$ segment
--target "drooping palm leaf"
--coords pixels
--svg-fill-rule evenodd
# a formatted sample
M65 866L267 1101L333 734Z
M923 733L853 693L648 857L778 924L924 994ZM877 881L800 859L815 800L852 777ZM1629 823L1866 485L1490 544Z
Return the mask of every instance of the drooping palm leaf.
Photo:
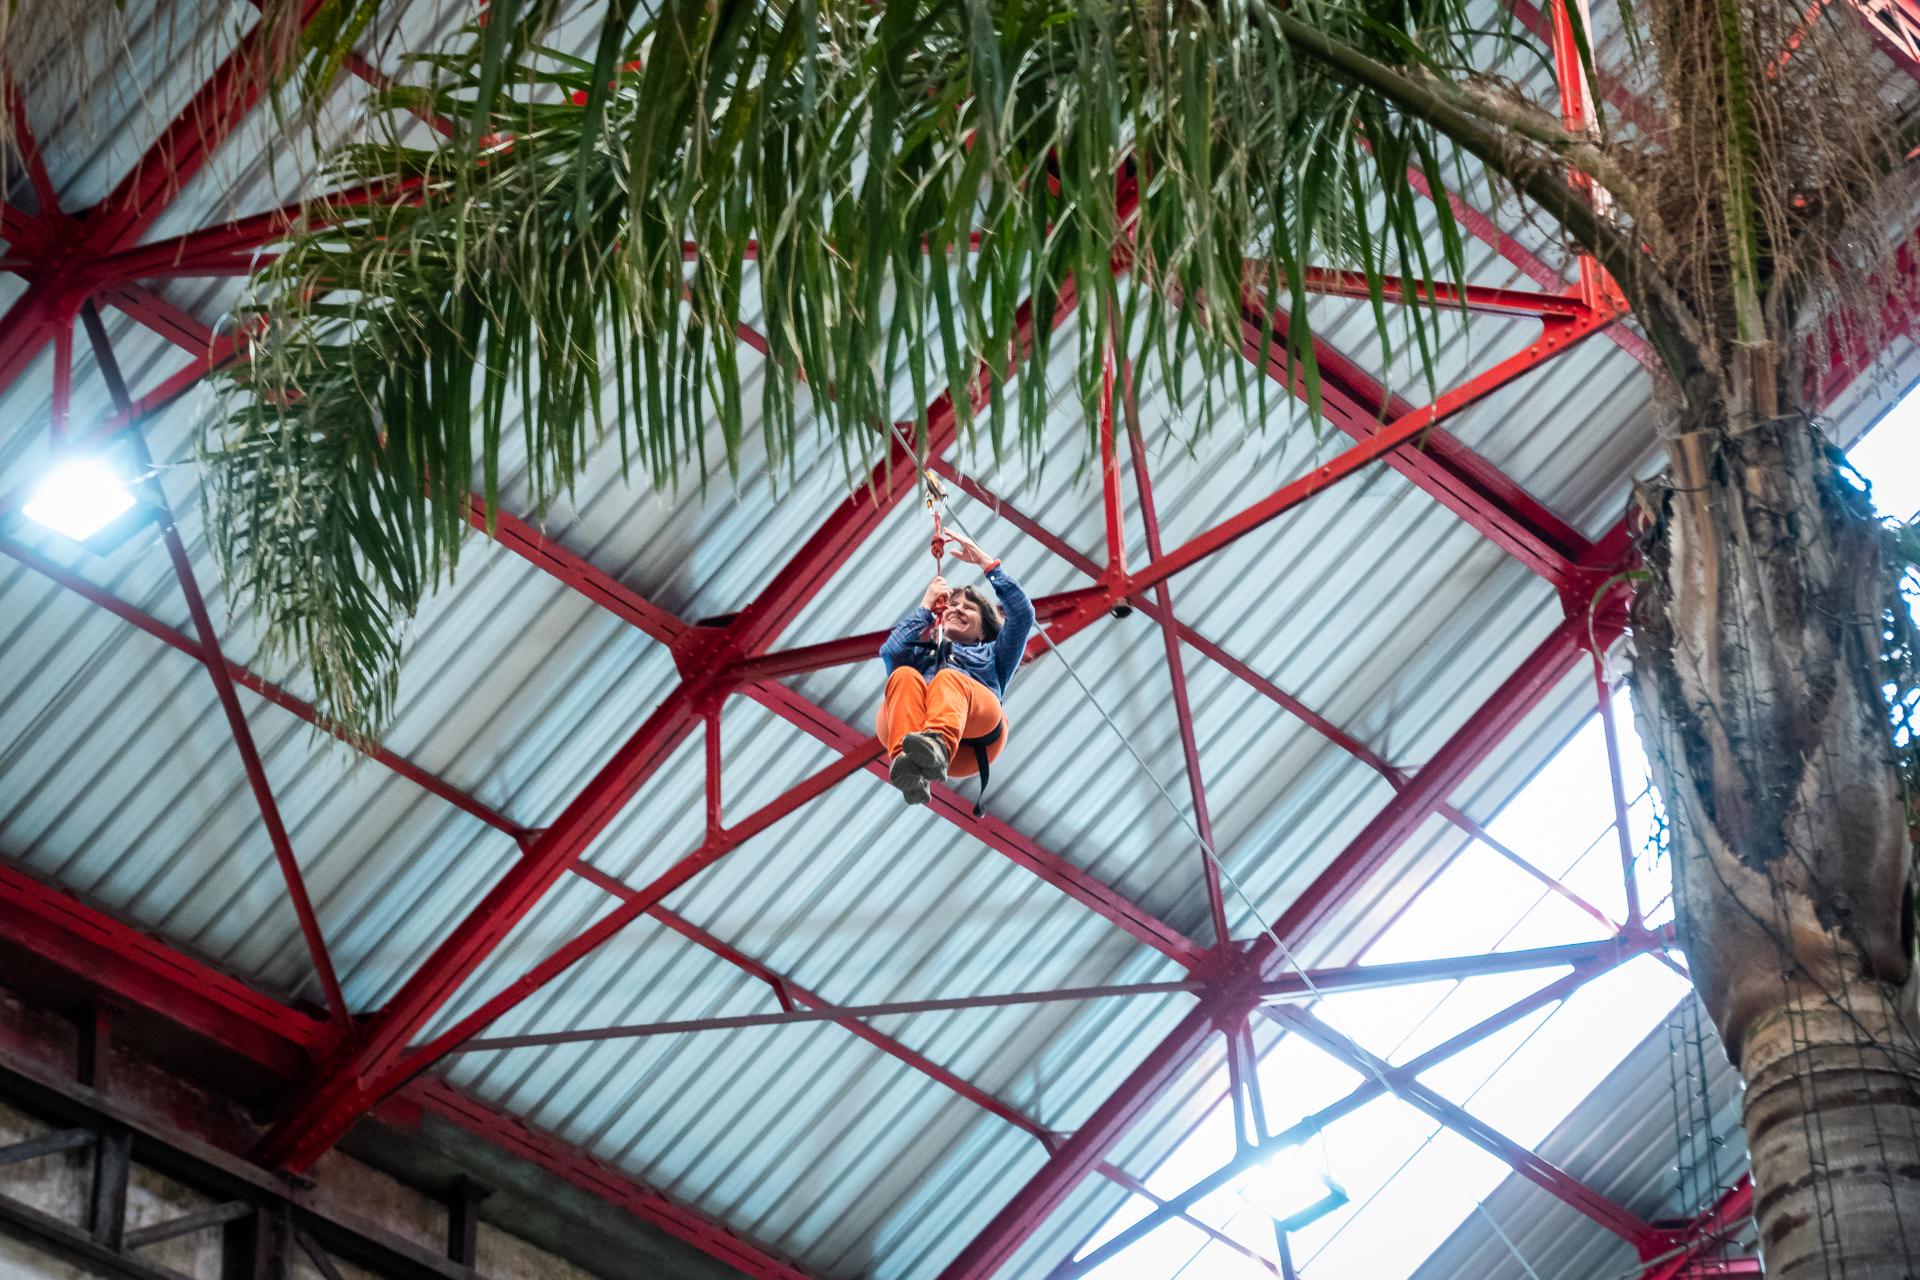
M1417 200L1408 170L1439 171L1459 144L1569 220L1582 210L1540 139L1504 137L1447 78L1464 68L1479 32L1460 1L1145 6L1046 0L748 4L672 0L628 32L617 7L591 59L569 58L535 44L536 15L470 32L470 52L417 63L433 88L393 90L376 103L389 134L334 158L342 184L383 184L406 198L344 209L323 202L258 284L264 332L252 362L228 374L228 414L207 437L211 523L228 576L263 605L272 644L311 663L323 707L366 730L391 714L401 624L457 559L473 483L494 502L501 437L518 414L536 501L569 484L596 438L613 430L653 484L733 461L748 422L757 419L776 462L812 412L853 462L874 456L908 386L918 406L951 387L964 419L973 362L987 360L991 431L1032 443L1044 423L1044 380L1014 380L1017 334L1025 327L1042 362L1071 292L1085 396L1094 397L1106 338L1158 362L1176 389L1191 356L1205 379L1244 378L1245 306L1286 312L1285 347L1303 389L1318 397L1304 267L1343 264L1366 272L1383 343L1392 336L1380 280L1459 277L1463 253L1447 207ZM757 305L772 369L750 407L734 330ZM1404 311L1416 359L1431 362L1425 311ZM454 123L444 144L402 129L423 114ZM1438 262L1421 221L1440 220ZM1611 233L1587 212L1587 239ZM715 421L725 456L706 454Z

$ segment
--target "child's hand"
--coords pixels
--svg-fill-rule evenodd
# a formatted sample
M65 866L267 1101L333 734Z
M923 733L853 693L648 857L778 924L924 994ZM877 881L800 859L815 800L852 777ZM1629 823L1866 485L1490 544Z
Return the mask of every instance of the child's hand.
M923 597L922 607L934 612L938 613L943 606L949 593L949 588L943 576L936 575L932 580Z
M960 534L947 530L945 535L954 545L956 549L954 554L961 560L984 568L993 563L993 558L986 555L976 543Z

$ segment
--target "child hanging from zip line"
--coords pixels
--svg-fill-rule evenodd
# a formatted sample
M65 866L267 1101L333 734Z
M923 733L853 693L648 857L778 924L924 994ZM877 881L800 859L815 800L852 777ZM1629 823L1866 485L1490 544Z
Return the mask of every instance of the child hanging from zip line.
M1005 745L1008 727L1000 700L1020 664L1035 617L1030 601L1015 581L974 542L949 530L943 535L955 544L958 558L982 568L998 602L976 585L955 589L936 574L918 605L895 624L878 652L889 674L876 728L890 762L889 779L910 804L927 804L933 780L980 775L982 795L973 812L981 813L990 765Z

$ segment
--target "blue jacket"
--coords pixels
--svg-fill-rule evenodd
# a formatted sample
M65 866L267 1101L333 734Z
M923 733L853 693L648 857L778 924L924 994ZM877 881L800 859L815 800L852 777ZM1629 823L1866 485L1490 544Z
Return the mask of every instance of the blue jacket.
M985 575L1006 615L995 639L971 645L952 644L946 665L978 681L1004 700L1004 690L1019 667L1035 618L1032 605L1020 586L997 566ZM917 606L895 624L878 652L889 675L900 666L910 666L931 679L936 669L933 643L920 639L935 620L932 610Z

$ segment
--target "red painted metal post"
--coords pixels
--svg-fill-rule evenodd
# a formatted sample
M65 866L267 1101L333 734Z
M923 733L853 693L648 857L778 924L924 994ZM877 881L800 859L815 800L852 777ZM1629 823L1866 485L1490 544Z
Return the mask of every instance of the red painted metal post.
M164 490L157 478L149 477L147 487L162 515L162 538L197 634L201 659L213 683L267 831L272 851L280 870L330 1012L337 1023L344 1025L352 1015L336 973L296 856L219 645L218 635L196 580ZM118 413L131 415L131 403L97 310L90 301L81 310L99 370ZM142 436L136 431L131 436L143 472L153 470Z
M709 839L723 831L722 802L721 712L717 704L708 709L704 717L703 739L705 762L705 775L704 792L706 831Z
M9 81L4 90L11 119L12 148L24 164L34 193L38 218L50 222L61 217L60 204L26 113L25 103L17 85Z
M1617 76L1596 65L1595 70L1603 96L1617 111L1649 140L1658 140L1665 135L1665 126L1657 110L1625 86ZM1506 7L1529 32L1553 48L1557 38L1555 24L1532 0L1505 0Z
M1163 581L1152 588L1165 651L1175 711L1196 827L1205 846L1199 853L1215 946L1226 945L1231 939L1219 869L1207 851L1216 847L1206 797L1196 735L1169 586ZM1149 560L1158 561L1162 555L1161 537L1151 488L1131 362L1121 363L1122 396L1135 479Z
M71 388L73 357L73 324L71 315L61 317L53 322L53 338L54 346L50 403L50 434L53 445L58 448L65 444L68 436L71 407Z
M1107 574L1117 578L1125 574L1125 535L1120 490L1120 470L1115 444L1115 425L1113 407L1115 380L1113 336L1109 329L1102 351L1102 386L1099 408L1098 441L1101 465L1101 486L1106 538Z
M1578 136L1587 133L1592 126L1591 92L1578 38L1567 5L1581 4L1582 28L1590 32L1591 26L1583 0L1548 0L1552 27L1552 50L1560 98L1562 122L1568 133ZM1580 297L1590 308L1601 305L1603 292L1611 286L1590 254L1580 253L1577 257ZM1575 190L1591 201L1605 199L1597 191L1590 176L1576 169L1569 172L1569 179Z

